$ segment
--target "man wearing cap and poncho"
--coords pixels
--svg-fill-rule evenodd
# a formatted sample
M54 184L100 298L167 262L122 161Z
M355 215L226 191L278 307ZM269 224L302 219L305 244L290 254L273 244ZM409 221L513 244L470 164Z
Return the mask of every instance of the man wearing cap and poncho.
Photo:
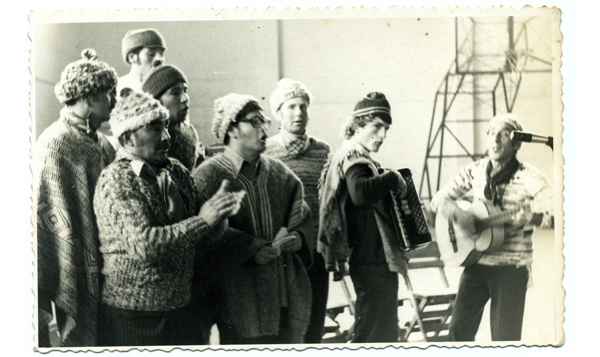
M153 68L159 66L164 63L164 54L167 49L165 39L158 30L150 28L129 30L122 40L122 56L125 63L130 66L130 71L127 75L123 76L118 79L117 94L120 97L124 96L121 93L125 87L135 91L141 90L143 81L147 73Z
M105 63L98 60L94 50L87 49L82 52L83 58L68 65L63 72L55 90L58 100L65 105L60 113L60 118L42 133L33 148L34 193L37 218L36 236L38 319L38 346L50 347L48 326L52 318L52 303L55 307L61 346L94 346L97 342L97 314L100 291L102 261L98 250L99 238L92 204L95 185L102 169L113 161L115 152L111 144L97 129L110 118L110 113L115 104L116 71Z
M297 176L279 160L262 155L265 149L269 119L265 118L257 100L250 95L230 94L215 100L212 130L217 139L225 144L225 152L206 161L194 171L193 178L206 195L218 190L218 181L224 178L230 181L231 189L247 191L238 214L229 220L230 226L264 243L253 257L237 268L234 273L218 282L220 300L204 308L210 310L220 308L219 334L222 344L257 344L302 343L309 322L311 305L311 289L306 269L310 264L313 244L313 224L310 219L308 206L304 200L302 185ZM206 259L228 262L232 258L217 251L199 249L198 261L202 262Z
M189 105L188 82L186 77L180 69L172 65L166 64L154 68L147 74L142 86L142 90L150 94L162 104L169 112L169 125L168 130L171 137L171 145L169 149L169 156L178 160L191 172L195 166L204 160L204 155L201 149L201 144L198 137L197 131L191 123L189 117Z
M320 221L318 239L318 250L325 258L327 269L334 272L334 280L342 280L346 270L345 265L348 260L350 275L357 295L354 333L351 342L398 342L398 273L406 274L406 259L396 236L392 219L389 215L390 191L396 191L402 197L406 192L406 185L401 175L395 171L380 172L380 165L369 154L378 152L392 121L390 105L383 93L372 92L358 102L345 131L345 140L325 167L320 184Z
M475 232L474 218L458 207L456 201L472 190L474 200L487 200L504 210L511 210L523 204L531 205L531 210L520 211L511 222L504 225L505 235L503 244L496 250L484 253L477 263L466 267L463 272L449 330L450 341L474 341L486 303L491 299L490 317L492 341L519 341L521 337L526 291L531 276L530 272L533 252L532 237L534 226L553 227L552 192L551 188L541 172L530 164L518 161L516 155L521 143L510 139L510 133L515 130L522 131L522 126L516 116L509 114L499 114L490 120L486 143L489 157L468 164L453 181L436 193L432 199L431 206L433 211L453 218L460 227L468 232Z
M309 119L309 107L312 97L310 91L303 83L286 78L280 80L270 98L271 110L281 125L279 133L267 140L267 149L264 154L280 160L286 164L301 180L304 188L305 199L310 208L313 219L315 235L318 230L318 215L319 209L318 190L317 186L321 173L331 151L330 147L326 142L315 137L307 135L306 130ZM318 253L313 255L313 264L308 271L313 294L313 306L311 312L311 321L305 337L305 343L320 343L323 335L329 284L329 274L326 269L323 257Z
M169 136L167 129L169 112L147 93L131 92L119 101L110 120L111 128L121 145L115 161L103 170L96 187L94 204L101 240L100 250L104 258L101 315L100 345L117 346L176 345L192 344L191 333L184 322L187 316L186 307L190 300L195 244L201 240L219 240L227 226L224 219L237 213L237 202L233 194L226 191L227 181L219 180L218 188L201 203L198 191L187 169L175 159L168 158Z

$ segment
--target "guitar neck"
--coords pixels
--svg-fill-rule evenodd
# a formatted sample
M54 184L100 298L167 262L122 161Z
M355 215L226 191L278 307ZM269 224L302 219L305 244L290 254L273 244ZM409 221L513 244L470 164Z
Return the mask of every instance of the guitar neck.
M522 208L521 206L516 208L504 211L500 213L496 214L484 219L482 219L476 222L476 228L478 232L482 231L482 230L490 228L491 226L500 225L508 222L512 219L513 215L520 211Z

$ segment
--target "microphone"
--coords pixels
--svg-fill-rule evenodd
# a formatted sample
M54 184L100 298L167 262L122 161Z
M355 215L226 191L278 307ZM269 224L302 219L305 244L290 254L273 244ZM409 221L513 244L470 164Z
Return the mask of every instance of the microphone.
M542 143L547 145L553 148L553 137L549 136L545 136L519 131L512 131L509 137L513 140L524 142L538 143Z

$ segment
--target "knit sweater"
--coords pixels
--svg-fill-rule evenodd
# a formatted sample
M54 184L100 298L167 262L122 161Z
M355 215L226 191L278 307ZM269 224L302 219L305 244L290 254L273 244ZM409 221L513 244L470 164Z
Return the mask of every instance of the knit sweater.
M105 263L102 272L105 277L105 283L102 292L102 303L122 309L142 311L168 311L184 306L189 302L191 294L191 284L195 243L209 236L217 237L222 233L222 229L211 229L204 220L197 215L201 207L199 193L187 170L176 160L171 160L171 165L167 167L173 180L179 183L181 197L188 217L178 222L170 222L155 174L142 170L139 176L134 172L131 162L128 158L117 158L117 160L103 171L97 186L94 207L97 216L101 239L101 250ZM119 156L126 157L120 150Z
M310 263L309 255L312 251L312 225L307 204L303 200L302 186L298 178L281 161L261 155L258 165L257 175L252 182L239 172L239 168L231 157L232 153L227 150L222 154L210 158L197 168L193 174L198 186L203 187L204 200L211 194L217 191L222 180L229 179L231 191L245 190L247 194L238 213L229 219L229 226L267 242L272 242L281 227L287 227L288 231L297 231L303 237L302 250L292 253L283 251L280 256L263 265L256 264L252 259L243 265L229 278L221 282L224 298L224 308L223 319L235 328L238 335L244 338L286 334L291 342L297 343L301 342L309 322L311 303L311 289L305 265ZM283 306L287 306L286 331L280 331L280 313ZM206 255L215 258L212 252L206 250ZM227 260L227 256L220 258Z
M305 199L311 210L311 215L315 224L315 234L318 230L319 212L318 182L322 171L326 163L331 151L330 147L326 142L312 136L308 136L308 144L302 152L296 155L292 155L286 146L283 137L281 133L267 139L267 148L264 154L280 160L290 168L300 179L304 188Z
M170 123L168 130L171 137L170 146L168 153L168 156L176 159L182 163L188 170L192 171L196 165L197 157L203 154L200 151L200 144L197 132L189 120L187 120L180 123Z
M115 152L111 145L101 133L97 133L97 142L80 130L68 124L65 118L70 115L68 110L62 109L61 118L43 132L33 147L33 164L35 201L37 220L36 237L36 248L38 283L39 333L47 329L46 318L52 315L50 300L55 302L59 316L59 330L63 346L96 346L97 326L96 328L98 302L100 297L100 271L102 262L99 251L98 231L96 225L92 202L95 185L102 169L114 159Z

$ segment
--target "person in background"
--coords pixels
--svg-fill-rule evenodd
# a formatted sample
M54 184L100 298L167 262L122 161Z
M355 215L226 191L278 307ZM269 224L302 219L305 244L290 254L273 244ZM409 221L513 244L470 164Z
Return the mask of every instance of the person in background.
M102 297L100 345L112 346L183 345L192 344L190 332L182 322L186 316L186 307L190 300L195 250L195 244L202 240L219 240L226 227L226 219L236 213L236 200L232 193L227 192L227 181L221 181L218 189L206 202L200 203L200 195L187 169L177 160L168 157L170 137L167 131L169 112L147 93L131 92L119 101L110 120L111 128L121 144L115 161L103 170L97 184L94 205L101 239L100 250L104 259Z
M38 305L38 347L50 347L49 324L53 318L52 303L55 308L61 347L88 347L97 345L97 315L100 293L102 260L100 254L98 232L92 204L95 185L102 169L114 160L115 152L109 141L97 130L103 122L108 121L116 101L115 92L117 73L112 67L99 60L94 50L88 48L81 53L83 58L66 66L54 91L58 99L64 106L60 112L60 118L42 133L33 147L34 192L36 212L37 301Z
M328 270L334 271L334 280L342 280L345 273L347 260L349 263L349 271L357 297L354 333L351 342L398 342L398 273L406 274L406 259L396 236L393 221L389 214L391 191L396 191L401 198L406 194L406 184L398 171L387 171L380 174L380 165L370 155L378 152L392 123L390 105L383 93L373 92L368 94L357 103L350 121L345 130L345 140L327 164L322 174L320 192L320 221L318 239L318 249L324 256Z
M165 60L164 54L167 49L165 40L159 31L150 28L142 29L128 30L122 41L122 47L121 51L123 59L126 64L130 66L130 70L128 74L119 78L117 88L117 96L122 97L121 93L125 87L135 91L141 90L142 85L145 75L153 68L163 64Z
M204 155L201 151L201 146L196 129L191 123L189 117L189 99L187 79L182 71L173 65L165 64L154 68L148 73L142 85L142 90L148 93L161 102L161 103L169 112L169 125L168 130L171 137L171 145L169 149L169 157L175 158L181 162L188 170L192 171L195 166L204 160Z
M308 89L303 83L286 78L280 80L270 97L271 111L280 123L280 130L278 134L267 139L267 148L264 154L280 160L290 168L300 179L304 187L305 199L311 209L314 225L314 233L318 232L319 214L318 183L320 176L331 150L329 145L324 141L307 134L306 130L309 119L309 107L312 100L311 94ZM313 251L313 265L308 269L308 273L312 288L312 300L311 321L305 336L305 343L320 343L324 332L325 317L329 285L329 274L325 267L324 258L319 254Z
M218 323L220 344L259 344L302 343L310 319L311 301L311 288L306 269L310 265L313 248L313 226L303 194L302 184L295 174L281 161L265 156L267 133L270 122L264 115L258 101L252 96L232 93L216 100L214 104L213 134L225 145L224 152L207 160L192 173L198 187L202 187L205 196L217 191L221 179L228 179L233 190L244 190L247 194L237 215L229 220L230 226L263 242L257 250L251 250L254 255L225 279L221 279L218 284L220 291L214 305L207 305L204 309L221 311ZM198 249L203 255L197 256L200 263L206 260L230 262L235 260L230 256L206 249Z
M525 300L533 257L533 248L532 239L534 226L553 227L552 190L542 173L530 164L518 161L516 155L522 142L510 140L511 131L523 131L522 125L517 117L511 114L500 114L490 119L486 144L489 157L468 164L457 176L454 180L435 194L431 201L432 211L451 218L466 232L475 232L475 218L457 206L456 201L471 190L475 200L489 201L502 210L512 210L524 204L530 206L531 210L521 210L514 216L512 221L504 225L504 242L498 249L484 253L477 263L466 267L463 271L449 329L449 337L451 341L474 341L478 330L486 303L491 299L490 318L492 341L519 341L521 337Z

